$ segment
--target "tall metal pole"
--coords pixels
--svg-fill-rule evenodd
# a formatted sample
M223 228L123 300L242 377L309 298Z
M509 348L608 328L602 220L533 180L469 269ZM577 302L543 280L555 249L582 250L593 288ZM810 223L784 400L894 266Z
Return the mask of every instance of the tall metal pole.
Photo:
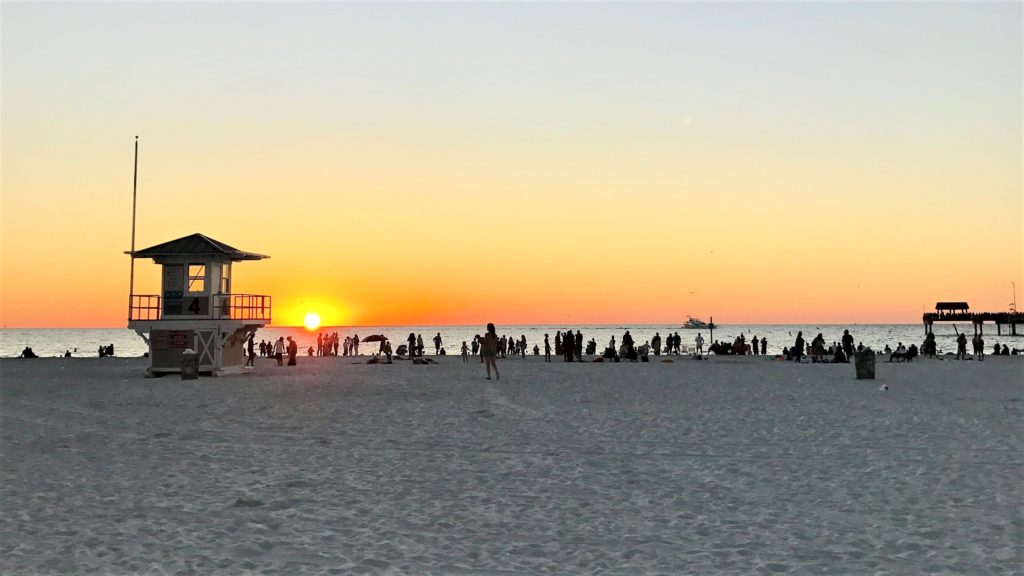
M135 250L136 226L136 205L137 183L138 144L138 136L136 136L134 146L133 188L132 221L131 244L131 252L130 256L131 260L130 273L130 290L128 316L128 321L131 321L134 292L134 272Z

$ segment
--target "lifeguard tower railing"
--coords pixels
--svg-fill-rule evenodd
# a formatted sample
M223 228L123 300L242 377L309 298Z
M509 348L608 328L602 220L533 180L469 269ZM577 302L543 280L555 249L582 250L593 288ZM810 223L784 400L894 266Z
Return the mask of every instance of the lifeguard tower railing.
M186 312L191 308L197 316L204 310L212 310L211 318L225 318L235 320L254 320L269 323L272 319L272 301L270 295L240 294L213 294L215 295L188 297L189 300L208 299L208 306L190 306L183 307L184 314L175 314L175 317L186 317L193 314ZM161 295L132 295L129 321L142 321L161 320L163 315L162 299Z

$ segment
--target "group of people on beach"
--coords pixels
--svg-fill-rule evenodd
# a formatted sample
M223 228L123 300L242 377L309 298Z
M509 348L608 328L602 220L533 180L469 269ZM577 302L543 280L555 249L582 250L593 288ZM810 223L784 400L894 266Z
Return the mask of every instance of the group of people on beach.
M801 362L805 356L805 348L812 363L832 362L837 363L848 363L856 351L862 351L866 348L860 342L855 349L853 343L855 338L845 329L840 341L827 346L823 334L819 332L807 347L802 332L798 331L793 346L784 348L782 354L785 359Z
M260 356L267 357L273 357L276 361L278 366L284 365L284 355L288 357L287 363L288 367L297 365L298 344L289 335L285 344L285 337L279 337L276 341L268 343L261 340L259 347ZM246 366L255 366L256 348L254 341L255 333L251 333L246 341Z
M669 333L663 338L659 332L642 344L637 344L628 329L618 343L614 335L600 354L595 339L586 340L580 329L558 330L553 340L545 333L543 343L529 347L526 336L498 336L493 323L488 323L486 332L461 343L460 353L464 363L474 356L487 368L488 378L492 370L498 378L496 359L512 357L543 354L545 362L551 362L554 355L560 356L564 362L582 362L585 356L593 356L595 361L615 361L648 362L650 356L692 354L696 358L703 358L705 339L698 331L692 348L684 346L679 332ZM866 349L862 342L854 346L854 337L845 329L840 339L827 345L824 335L820 332L807 344L802 331L798 331L793 344L783 348L780 358L798 362L808 360L812 363L849 363L856 353ZM309 346L308 356L359 355L360 337L355 335L341 339L338 332L318 334L316 347ZM768 355L768 338L755 335L749 343L743 333L731 341L713 341L706 352L718 355ZM288 365L296 365L298 344L290 336L271 341L260 341L258 348L260 357L272 357L282 366L286 356ZM929 333L920 348L912 344L907 348L901 341L894 350L886 345L883 352L891 362L911 361L919 355L934 357L937 353L934 334ZM423 334L410 333L405 344L400 345L394 352L399 359L407 357L421 363L433 363L429 358L422 362L425 350ZM367 338L380 344L371 361L391 363L393 350L387 338L381 335ZM979 333L972 340L975 360L984 358L984 341ZM967 359L966 335L960 334L957 340L957 359ZM432 339L435 355L448 355L439 331ZM253 365L256 352L253 334L248 340L247 365ZM996 344L991 354L1011 355L1010 348Z

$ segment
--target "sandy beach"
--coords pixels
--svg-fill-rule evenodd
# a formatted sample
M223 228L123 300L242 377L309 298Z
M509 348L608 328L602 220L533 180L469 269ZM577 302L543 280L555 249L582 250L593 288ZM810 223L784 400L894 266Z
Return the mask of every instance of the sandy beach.
M763 358L676 359L673 363L545 364L538 358L500 360L501 381L485 381L482 365L447 356L439 365L366 365L349 358L301 358L298 368L279 367L264 359L247 375L184 381L174 377L143 379L146 359L82 359L0 360L2 454L0 572L7 574L849 574L1018 574L1024 571L1024 365L1019 357L988 358L983 362L919 360L909 364L879 364L875 381L856 381L852 365L799 365Z

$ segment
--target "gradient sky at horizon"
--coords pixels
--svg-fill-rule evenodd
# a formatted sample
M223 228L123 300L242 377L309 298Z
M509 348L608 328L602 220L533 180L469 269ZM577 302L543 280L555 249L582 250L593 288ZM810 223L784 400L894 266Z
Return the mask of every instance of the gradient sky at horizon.
M526 323L681 322L689 314L727 323L914 322L938 300L966 300L977 310L1006 310L1013 282L1024 292L1024 204L1022 200L1022 3L3 3L0 9L2 212L0 219L0 326L125 326L130 235L133 137L140 135L138 249L196 232L273 258L235 266L235 290L273 295L275 324L296 325L313 310L329 325ZM158 268L146 260L138 264L136 293L158 291Z

